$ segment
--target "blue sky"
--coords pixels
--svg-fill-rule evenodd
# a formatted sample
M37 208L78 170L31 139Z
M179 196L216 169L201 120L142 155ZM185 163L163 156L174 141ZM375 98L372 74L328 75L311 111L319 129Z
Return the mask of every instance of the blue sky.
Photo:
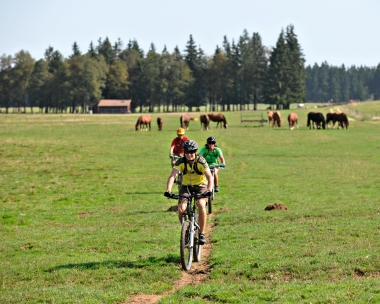
M165 44L170 52L177 46L183 51L191 34L199 47L212 56L217 45L221 46L225 35L231 41L237 41L245 28L251 36L253 32L259 33L265 46L274 47L281 31L289 25L293 24L308 65L320 64L325 61L334 66L364 65L370 67L377 66L380 62L379 16L380 0L321 0L317 1L303 0L193 0L189 1L175 0L102 0L0 0L0 55L13 55L21 50L28 51L36 59L43 58L45 50L50 46L59 51L66 57L72 54L72 45L76 41L83 53L87 51L91 41L96 45L99 38L109 38L112 44L119 38L126 44L132 39L136 39L143 50L148 52L151 42L155 44L157 52L161 52Z

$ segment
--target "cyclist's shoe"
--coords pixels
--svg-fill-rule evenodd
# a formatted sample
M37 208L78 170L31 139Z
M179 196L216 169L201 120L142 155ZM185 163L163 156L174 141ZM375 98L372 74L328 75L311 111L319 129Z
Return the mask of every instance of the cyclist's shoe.
M215 192L219 192L219 187L217 186L215 186L214 189Z
M199 234L199 239L198 241L199 245L204 245L206 242L207 244L207 242L206 238L204 234Z

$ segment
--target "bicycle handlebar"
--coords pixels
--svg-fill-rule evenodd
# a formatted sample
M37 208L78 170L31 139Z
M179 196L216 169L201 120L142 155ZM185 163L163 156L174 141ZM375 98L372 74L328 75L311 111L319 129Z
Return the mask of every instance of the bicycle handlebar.
M211 191L206 191L205 193L199 194L195 194L195 193L188 195L184 195L171 193L165 192L164 195L166 197L169 199L174 199L185 198L189 199L193 198L198 199L205 198L211 195L212 194Z
M213 166L209 166L210 170L217 168L221 168L224 169L225 168L225 164L220 164Z

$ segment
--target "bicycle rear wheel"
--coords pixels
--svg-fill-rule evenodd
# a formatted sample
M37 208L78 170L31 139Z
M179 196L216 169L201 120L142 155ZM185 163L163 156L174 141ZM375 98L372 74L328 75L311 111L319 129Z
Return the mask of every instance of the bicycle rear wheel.
M190 226L191 226L189 221L185 221L182 226L180 241L180 251L182 268L187 271L190 270L192 264L193 256L193 248L190 248L190 241L192 236Z
M212 189L212 193L208 198L207 204L208 208L208 214L211 214L212 212L212 203L214 199L214 189Z

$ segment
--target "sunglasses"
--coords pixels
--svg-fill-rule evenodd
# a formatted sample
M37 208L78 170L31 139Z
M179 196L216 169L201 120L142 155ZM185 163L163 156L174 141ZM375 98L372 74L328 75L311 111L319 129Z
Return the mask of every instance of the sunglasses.
M206 142L209 144L217 144L214 142Z
M196 151L185 151L185 154L194 154L198 151L194 150Z

